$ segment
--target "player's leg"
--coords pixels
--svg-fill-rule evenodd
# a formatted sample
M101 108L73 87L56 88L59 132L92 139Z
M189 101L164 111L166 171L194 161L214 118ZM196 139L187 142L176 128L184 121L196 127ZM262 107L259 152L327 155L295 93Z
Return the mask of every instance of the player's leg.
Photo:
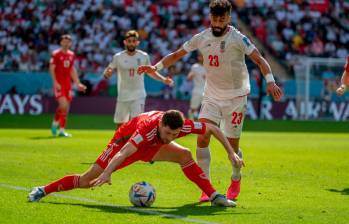
M242 130L245 116L247 101L247 97L240 97L232 100L229 106L224 111L224 117L222 121L222 127L226 136L235 152L242 158L242 152L239 146L240 137ZM241 168L233 166L232 168L231 183L227 191L227 197L232 200L237 198L240 192L241 176Z
M142 113L144 113L145 102L145 98L141 98L143 99L139 99L132 101L131 100L130 107L130 119L131 119L138 116Z
M38 201L45 196L49 194L54 192L67 191L77 188L88 188L92 186L89 184L92 180L96 178L102 173L104 169L97 164L93 164L85 173L81 175L77 174L64 176L64 177L41 187L36 187L29 193L28 197L28 201L32 202L36 202Z
M128 101L122 102L124 101L117 101L116 104L114 116L114 122L116 125L115 131L116 130L121 126L121 125L129 120L129 105Z
M65 132L65 127L66 127L68 111L69 111L70 101L66 96L62 96L57 99L58 104L58 108L56 113L58 113L59 132L59 134L58 135L62 137L71 137L71 135Z
M174 142L170 143L170 144L162 146L159 150L154 156L152 160L155 161L166 161L178 163L181 167L183 172L187 178L197 185L203 192L210 196L210 199L213 205L232 207L236 206L235 203L228 200L222 195L218 194L205 174L199 166L195 162L190 151L186 148L185 148Z
M193 93L190 101L189 118L192 119L197 120L199 116L199 109L201 104L202 98L202 92L201 94L197 93Z
M209 135L198 135L197 142L196 156L198 164L205 173L208 178L210 179L210 166L211 158L209 146L211 136ZM213 101L209 99L205 98L204 99L202 103L201 109L199 117L199 121L204 122L211 123L217 125L219 124L221 118L220 107ZM202 202L210 200L206 194L202 193L199 200Z

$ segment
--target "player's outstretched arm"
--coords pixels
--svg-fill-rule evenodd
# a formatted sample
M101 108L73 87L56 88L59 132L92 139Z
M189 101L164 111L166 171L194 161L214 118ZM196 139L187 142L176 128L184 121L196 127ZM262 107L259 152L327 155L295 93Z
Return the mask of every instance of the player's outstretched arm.
M188 53L187 51L186 51L182 48L181 48L176 51L169 54L162 59L155 65L154 66L150 65L143 65L138 67L137 73L139 74L146 73L150 74L160 70L164 68L168 68L170 66L174 64Z
M152 73L145 73L147 74L154 79L160 81L169 86L173 86L174 84L173 80L171 78L162 76L159 72L156 72Z
M269 64L266 60L260 53L256 48L249 56L250 59L258 66L267 82L267 94L271 94L274 100L276 101L280 101L283 95L283 92L275 82L274 78L272 74L271 69Z
M101 186L106 183L111 184L111 175L120 164L128 157L137 151L137 149L134 145L130 143L126 143L118 153L116 153L109 163L105 170L103 172L99 177L95 179L90 182L90 185L95 186Z
M220 142L224 147L228 154L228 156L229 160L234 164L232 165L239 167L244 166L244 163L242 159L235 153L228 140L224 135L220 129L215 125L209 123L205 123L206 125L206 133L203 135L210 135L212 134L216 139L220 141Z

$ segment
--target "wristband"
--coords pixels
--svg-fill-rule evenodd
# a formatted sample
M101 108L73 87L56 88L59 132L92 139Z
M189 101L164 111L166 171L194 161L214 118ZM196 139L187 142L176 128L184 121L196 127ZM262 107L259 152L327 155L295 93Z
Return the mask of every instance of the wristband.
M269 74L265 75L265 79L267 83L274 82L275 84L275 80L272 73L267 73Z

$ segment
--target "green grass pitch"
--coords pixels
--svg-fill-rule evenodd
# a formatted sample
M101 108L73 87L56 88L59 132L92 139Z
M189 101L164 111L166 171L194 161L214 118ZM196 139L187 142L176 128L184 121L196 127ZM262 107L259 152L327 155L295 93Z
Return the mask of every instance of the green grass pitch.
M129 223L232 223L236 224L261 223L349 223L349 123L337 122L248 121L246 123L241 142L246 166L243 171L242 191L236 208L220 208L212 207L207 203L198 205L199 190L184 177L178 165L164 162L149 164L140 162L114 173L112 177L113 184L86 190L80 189L68 192L63 192L45 198L38 203L26 203L27 191L34 186L42 185L68 174L80 173L86 170L95 160L113 135L111 117L83 116L70 116L69 125L73 138L66 139L50 137L49 127L51 116L45 115L36 117L0 115L0 223ZM225 193L229 180L231 168L223 148L215 140L211 146L212 162L212 182L219 192ZM131 207L128 198L128 190L133 183L144 180L156 187L157 199L151 208L136 210ZM188 147L195 153L196 137L192 135L178 140L177 142Z

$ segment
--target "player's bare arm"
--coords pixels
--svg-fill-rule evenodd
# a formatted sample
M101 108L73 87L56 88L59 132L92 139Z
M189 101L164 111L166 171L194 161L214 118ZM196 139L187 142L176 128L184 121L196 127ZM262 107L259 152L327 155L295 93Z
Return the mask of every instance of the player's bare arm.
M130 143L126 143L121 150L117 153L115 155L111 160L106 168L101 175L90 183L90 185L95 186L101 186L106 183L111 184L111 175L115 170L126 158L130 156L137 151L137 149L134 145Z
M191 81L192 80L194 76L194 72L189 72L188 77L187 75L187 80Z
M81 83L76 70L75 66L73 66L72 69L71 76L78 89L78 91L82 91L82 92L86 90L86 86L85 85Z
M108 66L105 70L104 69L103 75L105 79L109 79L112 75L113 73L113 69L112 68Z
M172 79L168 77L165 77L158 72L156 71L153 73L145 73L147 74L152 78L156 80L160 81L169 86L173 86L174 83Z
M227 152L229 160L233 163L234 166L239 167L244 166L244 162L243 161L234 151L228 140L224 135L218 126L214 125L215 124L206 123L206 131L204 135L210 135L212 134L216 139L220 141L220 142L224 147Z
M49 70L52 78L53 84L55 90L59 91L61 88L60 84L57 82L55 72L55 67L56 67L54 63L53 65L52 61L49 66Z
M342 96L346 91L349 85L349 72L345 71L344 71L342 76L341 79L341 83L340 87L336 90L336 94L339 96Z
M172 65L174 64L188 53L189 52L185 51L182 47L176 51L169 54L162 59L155 65L154 66L150 65L145 65L139 66L137 72L139 73L137 74L148 73L153 73L162 69L163 68L167 68Z
M283 95L283 94L282 90L278 87L273 78L270 66L268 62L265 59L256 48L249 56L250 59L258 66L267 82L267 93L272 95L272 96L275 101L279 101Z

